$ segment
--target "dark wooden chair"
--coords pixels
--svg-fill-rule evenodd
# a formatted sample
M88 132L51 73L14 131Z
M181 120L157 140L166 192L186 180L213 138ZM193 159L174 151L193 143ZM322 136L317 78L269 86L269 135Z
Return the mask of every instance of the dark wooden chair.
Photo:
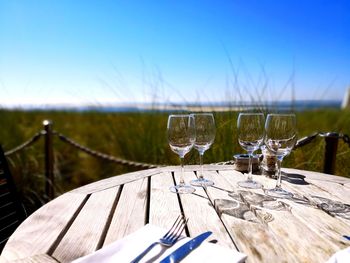
M15 185L9 169L9 167L1 145L0 146L0 253L11 235L16 229L19 225L26 217L26 213L22 204L21 203L17 194Z

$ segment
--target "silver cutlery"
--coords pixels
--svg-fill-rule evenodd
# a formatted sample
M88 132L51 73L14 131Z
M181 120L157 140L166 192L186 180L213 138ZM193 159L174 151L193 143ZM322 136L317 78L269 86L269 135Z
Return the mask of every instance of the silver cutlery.
M166 247L170 247L175 244L181 235L188 221L189 220L182 216L178 216L178 217L172 226L166 234L157 241L153 243L134 259L130 262L132 263L136 263L140 261L152 248L159 244Z
M198 247L205 239L209 237L212 233L211 231L208 231L197 236L181 246L169 255L163 259L160 263L174 263L179 262L184 258L192 251Z

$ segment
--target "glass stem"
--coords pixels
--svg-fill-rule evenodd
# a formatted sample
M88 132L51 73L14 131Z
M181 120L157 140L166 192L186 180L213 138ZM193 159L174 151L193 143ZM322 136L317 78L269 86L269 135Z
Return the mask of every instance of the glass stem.
M276 188L281 188L282 179L281 172L281 166L282 160L281 158L277 158L277 169L278 175L276 183Z
M180 185L184 185L185 184L184 179L184 157L180 157L181 165L180 181Z
M248 164L248 174L247 181L252 181L252 166L253 152L248 152L249 159Z
M199 180L203 180L204 176L203 178L203 157L204 153L203 152L199 152L200 166L200 171Z

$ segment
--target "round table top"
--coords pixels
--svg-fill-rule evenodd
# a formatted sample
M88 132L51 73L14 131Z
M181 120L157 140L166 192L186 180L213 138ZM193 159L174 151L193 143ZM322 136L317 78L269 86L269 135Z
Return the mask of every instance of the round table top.
M169 187L179 181L180 171L179 166L171 166L140 171L112 177L75 189L60 196L40 208L22 223L8 241L0 257L0 262L6 262L10 260L22 260L19 262L68 262L97 250L132 233L146 224L150 223L168 229L179 214L184 214L189 220L186 230L187 236L194 236L209 230L213 232L212 239L216 240L219 245L243 252L248 256L247 262L280 262L282 258L287 262L324 262L334 253L350 245L349 241L342 236L350 234L350 179L321 173L292 169L283 169L283 178L282 187L294 193L293 199L277 199L266 196L263 190L275 187L276 180L260 175L254 175L254 179L263 184L265 189L244 189L237 186L237 182L245 179L246 175L234 170L232 165L204 165L204 177L216 182L213 187L204 188L200 187L192 194L174 194L169 191ZM196 178L199 170L199 166L186 166L184 175L186 183Z

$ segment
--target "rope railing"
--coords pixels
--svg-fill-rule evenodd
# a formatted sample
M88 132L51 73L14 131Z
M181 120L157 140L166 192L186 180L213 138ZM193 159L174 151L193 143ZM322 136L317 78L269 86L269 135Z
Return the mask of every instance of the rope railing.
M161 165L149 164L148 163L136 162L119 158L93 150L80 144L58 132L54 132L55 136L56 134L60 140L76 148L77 149L82 151L90 155L95 157L120 164L134 167L138 168L142 168L146 169L153 168L161 167Z
M61 141L66 143L72 146L77 149L82 151L94 157L108 161L114 162L123 165L125 165L142 169L147 169L154 168L162 166L160 165L150 164L141 162L137 162L123 159L96 151L82 145L69 138L58 132L52 129L52 122L47 120L43 121L44 130L38 132L28 140L16 147L12 149L5 152L5 156L10 156L21 151L30 146L39 140L43 135L45 140L44 142L45 170L45 193L48 198L48 201L55 197L54 188L54 183L55 179L54 174L54 168L53 145L53 136L57 136Z
M61 141L70 145L92 156L109 161L128 166L147 169L161 167L165 165L159 165L132 161L119 158L93 150L87 147L82 145L71 139L56 131L52 131L52 134L57 136ZM46 136L46 131L44 130L39 132L38 132L33 136L29 139L20 145L12 149L5 152L5 155L8 156L12 155L21 151L35 143L42 136Z
M23 150L38 141L41 137L45 136L45 175L47 183L45 187L47 196L51 199L54 198L53 185L54 185L53 166L54 159L53 156L53 136L57 136L62 142L69 144L69 145L94 157L119 164L143 169L147 169L161 167L162 165L131 161L96 151L80 144L72 139L52 129L52 122L46 120L43 122L44 130L38 132L28 140L16 147L5 152L5 156L10 156ZM338 142L341 138L350 148L350 137L346 134L330 132L317 132L299 139L296 144L295 149L302 147L314 141L319 136L324 138L326 143L324 159L324 167L323 172L333 174L335 170L335 165ZM217 164L233 164L232 160L224 162L216 163Z
M344 143L348 145L350 148L350 139L349 135L340 133L330 132L316 132L308 136L306 136L298 140L294 148L295 149L301 147L310 143L319 136L324 137L330 137L338 139L342 139Z
M41 136L45 135L45 131L41 131L39 132L38 132L33 136L29 139L20 145L10 150L5 152L5 156L9 156L14 154L30 146L38 140Z
M348 145L350 149L350 137L346 134L339 133L333 132L316 132L299 140L296 144L295 148L297 148L301 147L310 143L319 136L324 138L325 140L325 146L323 168L323 172L326 173L330 174L334 174L336 165L336 157L339 139L342 139L344 143Z

